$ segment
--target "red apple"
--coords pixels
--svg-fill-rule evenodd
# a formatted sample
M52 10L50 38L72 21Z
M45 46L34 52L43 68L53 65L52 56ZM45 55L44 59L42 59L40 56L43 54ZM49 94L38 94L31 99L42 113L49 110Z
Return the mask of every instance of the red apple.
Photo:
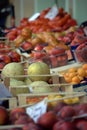
M35 122L33 120L28 114L25 113L21 114L20 115L16 121L13 123L17 125L18 124L27 124L31 122Z
M21 46L21 49L22 47L25 51L29 50L32 50L33 49L33 45L29 42L23 42Z
M53 108L54 112L58 113L58 111L59 113L61 109L65 106L67 106L67 104L63 102L58 102L54 108L54 110Z
M8 53L8 55L11 59L12 62L20 62L21 61L21 57L16 51L12 51Z
M6 109L4 107L0 106L0 125L5 125L8 121L8 113Z
M37 125L34 123L29 123L23 126L23 130L44 130L42 129Z
M0 57L0 61L5 63L6 64L10 63L11 62L11 58L7 55L3 55L1 56Z
M73 122L62 122L60 123L58 122L54 124L53 129L54 130L77 130L77 129Z
M21 115L25 115L26 112L24 108L15 108L11 110L9 117L12 124L14 124L16 120L18 120Z
M80 130L87 130L87 121L83 120L82 120L78 122L77 121L76 127Z
M60 116L62 119L66 119L70 117L75 116L76 112L75 114L75 109L71 106L64 106L59 112Z
M0 62L0 69L2 70L4 68L5 64L4 62Z
M43 50L43 46L39 44L35 46L34 49L35 51L39 51Z
M46 53L45 52L37 51L32 51L33 55L33 58L38 59L43 59L41 58L46 57Z
M37 122L37 124L41 125L43 127L48 129L52 128L55 123L57 122L57 118L56 114L52 111L48 111L50 112L47 112L40 116Z
M53 68L58 67L58 64L57 57L53 55L49 55L51 56L49 57L51 62L51 67Z

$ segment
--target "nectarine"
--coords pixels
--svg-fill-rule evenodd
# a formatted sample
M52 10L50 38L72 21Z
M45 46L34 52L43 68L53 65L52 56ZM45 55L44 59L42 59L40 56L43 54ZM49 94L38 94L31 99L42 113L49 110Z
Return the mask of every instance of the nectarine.
M8 113L6 109L4 107L0 106L0 125L5 125L8 121Z

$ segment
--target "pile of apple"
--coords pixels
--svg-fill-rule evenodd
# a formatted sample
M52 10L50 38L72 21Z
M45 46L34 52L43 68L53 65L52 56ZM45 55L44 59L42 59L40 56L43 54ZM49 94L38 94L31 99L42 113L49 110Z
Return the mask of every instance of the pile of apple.
M14 62L20 62L21 61L21 57L10 44L5 44L1 42L0 43L0 69L3 69L4 66L9 63Z
M85 117L79 117L81 118L77 117L80 116L84 114L87 114L87 103L78 104L70 105L64 104L66 103L59 102L54 108L54 109L48 111L41 115L37 120L37 122L36 122L27 114L25 109L23 108L14 108L8 113L6 109L4 107L0 106L0 125L12 125L16 126L17 125L21 125L20 128L16 128L8 129L9 130L33 130L31 129L36 130L87 130L87 119L86 115ZM75 117L77 118L72 118Z

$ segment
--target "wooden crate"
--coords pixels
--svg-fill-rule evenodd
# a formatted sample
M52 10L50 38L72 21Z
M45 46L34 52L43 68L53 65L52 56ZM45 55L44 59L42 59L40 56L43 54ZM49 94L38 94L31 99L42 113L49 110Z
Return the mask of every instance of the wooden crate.
M51 73L53 74L45 75L31 75L34 76L48 76L52 77L52 82L54 83L50 84L49 83L49 87L51 87L53 92L60 92L58 91L67 92L72 92L73 90L72 89L72 85L70 84L65 83L65 80L63 83L64 78L63 80L61 76L60 78L56 73ZM25 92L24 91L25 88L28 88L29 86L30 85L25 85L21 86L23 85L19 86L13 86L15 87L10 86L10 79L15 77L5 77L4 82L5 86L7 87L12 94L13 96L17 96L19 94L15 92L17 91L15 90L20 89L22 88L22 89L21 93L23 93L26 93L26 90ZM16 74L16 77L29 77L29 75L19 75L17 76ZM29 92L30 94L30 91L27 91L28 94ZM23 90L23 86L24 88Z
M10 109L15 108L16 108L18 104L17 103L17 98L15 97L11 97L9 98L0 98L0 101L8 101L8 109L12 110Z
M65 92L55 92L53 93L48 93L38 94L40 93L36 94L19 94L18 97L18 102L19 106L24 107L26 107L30 105L30 106L35 104L42 100L46 97L52 96L52 100L51 98L48 98L48 103L53 102L63 101L64 99L68 99L72 98L79 97L80 101L80 103L87 101L85 99L85 97L86 93L82 92L73 92L69 93ZM54 95L59 96L57 97L59 98L54 98L53 95L56 96ZM62 97L58 97L60 96L62 96Z

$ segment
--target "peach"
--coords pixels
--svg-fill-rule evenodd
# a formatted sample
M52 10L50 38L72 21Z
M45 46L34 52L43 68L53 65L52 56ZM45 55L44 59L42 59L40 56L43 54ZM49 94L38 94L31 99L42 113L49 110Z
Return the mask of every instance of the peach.
M66 119L70 117L75 116L75 111L73 107L71 106L65 106L60 110L59 114L62 119Z
M1 106L0 107L0 125L3 125L7 123L8 121L8 113L6 109L7 108L5 108Z
M52 128L55 123L57 122L57 118L56 114L52 111L48 111L50 112L47 112L40 116L37 122L37 124L41 125L43 127L48 129Z

